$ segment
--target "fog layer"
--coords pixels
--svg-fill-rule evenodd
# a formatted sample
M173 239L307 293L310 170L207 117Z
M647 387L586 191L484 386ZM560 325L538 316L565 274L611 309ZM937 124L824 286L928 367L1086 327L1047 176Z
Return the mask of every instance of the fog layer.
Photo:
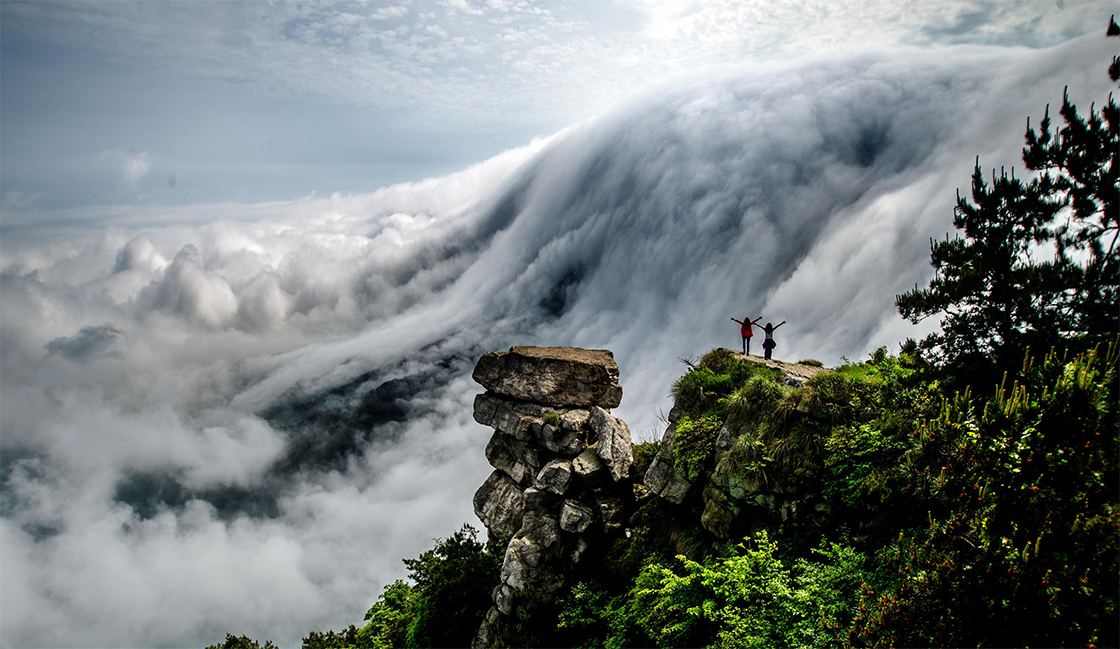
M956 187L966 187L977 154L984 168L1017 165L1026 117L1059 100L1065 83L1078 104L1106 96L1109 44L1100 36L1045 50L953 48L925 52L901 50L702 80L653 92L616 112L447 177L388 187L375 193L275 203L90 208L4 214L0 287L0 418L3 490L0 499L0 643L9 646L202 646L233 632L292 646L307 632L359 622L383 585L406 574L402 562L474 518L469 499L489 471L482 453L490 431L472 422L470 369L481 353L517 344L570 345L613 350L625 392L619 414L639 438L653 438L681 358L740 343L732 316L784 321L775 354L783 360L817 358L829 366L926 332L897 318L893 296L929 278L928 239L950 231Z

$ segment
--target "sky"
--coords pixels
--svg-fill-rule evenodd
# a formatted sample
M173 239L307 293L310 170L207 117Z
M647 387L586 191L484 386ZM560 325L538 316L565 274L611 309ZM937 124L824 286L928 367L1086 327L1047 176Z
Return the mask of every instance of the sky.
M691 77L810 56L903 45L933 48L958 43L1044 47L1096 29L1110 2L994 0L990 1L782 0L763 2L557 2L497 1L268 3L264 2L5 2L0 23L2 179L0 196L8 208L285 200L316 193L368 192L388 184L450 173L607 111L644 92Z
M1112 2L585 2L296 3L4 2L0 17L0 645L39 647L205 646L232 632L295 647L308 632L358 623L383 586L407 574L402 563L475 519L470 500L490 471L482 454L491 431L473 422L471 369L480 354L519 343L612 349L625 396L617 410L639 441L661 436L671 382L686 368L678 360L740 342L731 316L785 320L775 354L784 360L818 359L831 366L933 330L937 322L910 325L896 315L893 296L929 279L928 240L950 231L957 188L965 188L977 160L985 170L1018 166L1025 123L1068 94L1084 110L1113 91L1104 69L1117 48L1103 37Z

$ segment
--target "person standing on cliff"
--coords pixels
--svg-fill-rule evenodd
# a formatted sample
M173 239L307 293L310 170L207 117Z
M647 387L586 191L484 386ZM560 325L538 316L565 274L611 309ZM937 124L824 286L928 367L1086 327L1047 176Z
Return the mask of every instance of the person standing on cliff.
M773 338L773 331L779 327L786 323L784 320L776 326L768 322L763 329L765 333L765 339L763 343L764 353L765 360L771 360L772 351L776 344Z
M747 315L743 320L739 320L732 317L731 319L741 325L741 333L743 344L743 354L749 354L749 347L751 339L753 336L753 326L760 326L755 324L761 319L761 315L752 322Z

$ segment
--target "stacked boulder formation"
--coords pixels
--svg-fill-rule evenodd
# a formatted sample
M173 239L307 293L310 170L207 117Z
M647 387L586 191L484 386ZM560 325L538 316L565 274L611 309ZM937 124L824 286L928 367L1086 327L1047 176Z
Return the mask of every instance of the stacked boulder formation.
M621 402L622 390L618 383L618 367L610 351L569 348L514 347L508 352L492 352L481 356L472 377L488 391L475 397L474 420L495 430L486 448L486 457L495 470L474 495L474 510L494 540L510 539L502 564L500 585L493 592L494 606L487 615L474 645L483 647L494 643L487 630L499 615L511 616L532 593L552 594L564 585L564 574L604 537L621 532L634 498L629 474L633 458L629 427L609 412Z

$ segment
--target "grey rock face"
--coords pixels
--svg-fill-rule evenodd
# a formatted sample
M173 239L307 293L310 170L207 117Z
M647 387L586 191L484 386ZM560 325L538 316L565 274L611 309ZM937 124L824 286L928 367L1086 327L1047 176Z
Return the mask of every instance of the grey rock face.
M629 429L625 422L612 416L603 409L598 407L591 407L588 423L597 437L597 451L599 456L610 471L612 477L616 482L628 475L630 466L633 461L632 443Z
M664 498L675 504L681 504L685 501L692 486L690 482L674 471L665 489L659 494Z
M532 511L554 509L560 499L560 496L548 490L538 489L534 487L530 487L523 492L524 511L528 512Z
M594 520L594 512L590 507L572 499L565 500L561 509L559 523L562 530L575 533L581 533L588 529Z
M501 471L494 471L476 492L473 501L475 513L489 530L500 535L511 535L522 527L523 501L522 493L515 482Z
M691 483L676 471L673 456L673 449L675 437L675 423L670 423L663 437L657 454L645 474L644 483L652 492L676 504L683 503L691 487Z
M573 470L577 476L586 480L597 474L605 470L606 466L599 456L596 448L587 448L571 461Z
M486 458L492 466L502 471L512 478L517 484L523 487L530 484L541 466L539 457L533 448L524 442L512 438L499 432L495 432L485 450Z
M546 464L536 476L535 485L538 489L546 489L558 495L564 494L571 483L572 475L572 464L570 460L554 459Z
M578 426L564 427L563 424L571 422L563 418L559 427L544 423L534 430L534 436L547 450L567 457L571 457L580 453L585 447L580 435ZM586 411L576 411L581 413Z
M705 507L701 517L701 525L716 535L726 538L730 536L733 522L740 509L734 500L722 489L710 483L704 490L702 494L705 502Z
M618 407L623 392L618 383L618 367L610 351L570 348L512 347L509 352L489 352L480 359L473 372L474 380L493 392L519 400L558 406L582 406L599 405L609 408Z
M526 541L541 549L549 549L561 541L559 521L555 515L538 511L525 514L523 521L523 526L516 537ZM532 565L537 568L537 563Z

